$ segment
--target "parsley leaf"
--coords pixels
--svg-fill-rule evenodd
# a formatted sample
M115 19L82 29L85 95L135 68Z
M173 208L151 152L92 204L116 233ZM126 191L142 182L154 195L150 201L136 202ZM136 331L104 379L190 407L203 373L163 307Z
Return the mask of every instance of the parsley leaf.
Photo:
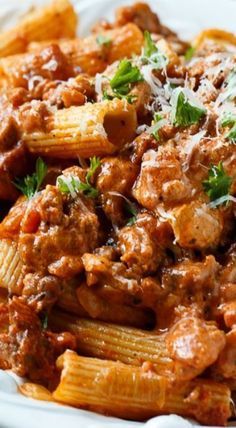
M226 136L226 138L227 138L234 144L236 144L236 121L234 125L231 129Z
M112 40L108 37L102 34L101 34L97 36L96 41L98 45L103 46L101 45L109 46L111 44Z
M172 115L172 121L174 125L181 126L189 126L196 123L206 114L206 109L202 106L195 105L194 106L195 102L189 100L187 95L184 90L185 89L180 88L176 88L172 94L172 104L173 108ZM173 99L177 96L177 98L173 103ZM191 96L192 99L192 93Z
M165 68L168 62L167 58L163 53L158 50L158 48L155 43L152 39L151 35L148 31L144 31L144 47L142 52L141 61L145 64L150 64L152 65L152 69L161 69Z
M131 215L131 216L127 222L126 225L129 226L133 225L136 221L137 215L138 213L136 208L134 204L131 202L128 203L128 200L125 206L127 213Z
M190 61L192 58L196 50L193 46L190 46L186 51L184 57L186 61Z
M236 122L236 116L231 113L224 113L222 117L220 123L222 127L233 126Z
M143 56L147 58L149 58L159 50L152 39L151 34L147 31L145 31L144 34L144 45Z
M230 113L225 113L227 114L224 114L220 122L222 127L231 127L230 131L225 135L226 138L230 140L234 144L236 144L236 117L234 114Z
M137 98L137 96L133 95L120 95L117 93L113 94L109 94L107 90L106 89L103 93L103 100L113 100L115 98L122 99L126 99L129 104L133 104L134 100L135 102Z
M126 95L130 92L131 88L131 84L134 83L139 82L143 80L143 77L138 67L137 66L133 66L131 62L126 59L124 59L120 61L118 68L115 74L111 80L110 81L110 85L114 93L119 95L121 96Z
M57 178L57 186L62 193L69 194L74 198L76 197L78 192L83 193L86 197L95 198L98 196L98 190L91 185L91 179L100 165L100 159L94 156L94 157L90 159L90 166L85 178L85 182L83 182L77 177L71 175L67 177L62 175Z
M229 190L232 182L232 178L225 173L222 162L218 162L220 163L217 165L211 165L210 169L209 170L208 179L204 181L203 182L203 186L204 190L207 194L209 197L211 202L224 196L229 194Z
M162 115L158 113L155 113L154 116L154 118L152 122L152 126L151 128L152 130L151 134L158 142L160 138L158 132L164 123L162 123L166 121L163 119Z
M38 158L36 162L36 170L31 176L29 175L22 179L20 178L16 178L15 182L12 183L28 198L31 198L38 192L47 173L47 166L41 158Z
M41 322L42 328L43 330L47 330L48 326L48 314L45 314L45 315L42 320Z

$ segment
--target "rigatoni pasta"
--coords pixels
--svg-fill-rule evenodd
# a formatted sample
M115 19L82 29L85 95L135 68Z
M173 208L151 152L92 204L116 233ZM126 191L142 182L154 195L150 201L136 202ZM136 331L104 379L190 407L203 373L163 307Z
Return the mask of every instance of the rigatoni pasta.
M99 156L112 153L121 147L126 141L131 141L135 133L137 122L135 109L125 101L116 99L113 101L105 101L101 103L93 104L87 104L81 107L72 107L68 109L59 110L51 114L47 120L48 132L41 132L37 131L28 133L23 133L22 138L31 153L53 157L66 159L67 158L71 159L79 156L87 158L93 155Z
M77 319L69 314L54 311L50 317L50 323L53 329L59 331L65 328L76 335L79 352L84 355L91 356L96 358L109 359L116 361L120 361L126 364L135 365L140 365L146 361L151 362L154 371L161 375L167 375L173 377L173 371L174 363L172 359L168 357L165 341L165 335L159 335L154 333L125 326L115 325L98 321L81 318Z
M14 293L18 294L22 286L21 282L23 277L23 264L20 257L17 246L17 242L5 239L1 239L0 242L0 288L6 288L10 293Z
M119 362L103 361L93 358L81 357L71 351L67 352L58 358L57 365L62 372L60 382L52 397L60 402L101 412L111 412L115 415L124 418L142 420L157 414L174 413L194 417L202 406L201 400L195 401L194 396L207 394L210 405L208 409L202 409L199 420L204 423L209 419L209 413L212 413L211 423L222 423L226 414L230 416L229 397L229 390L226 386L201 380L190 383L184 386L173 389L166 382L165 378L157 375L150 370L144 368L130 367Z
M18 53L25 52L29 43L33 41L39 41L61 37L75 37L77 18L76 20L76 15L71 5L68 0L55 0L51 5L44 8L38 8L27 14L25 18L18 24L18 26L0 35L0 57L11 55Z

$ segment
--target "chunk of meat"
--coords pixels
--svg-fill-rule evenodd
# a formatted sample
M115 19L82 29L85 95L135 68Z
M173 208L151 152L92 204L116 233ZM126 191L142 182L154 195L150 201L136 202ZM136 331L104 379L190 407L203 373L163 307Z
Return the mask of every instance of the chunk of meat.
M188 259L176 264L172 265L171 267L163 268L162 275L162 280L165 287L173 288L182 290L183 289L188 289L193 291L193 294L200 290L205 289L210 290L215 288L217 284L218 274L220 267L219 263L217 263L214 256L210 255L200 262L193 261Z
M228 252L226 256L226 260L224 262L223 268L221 274L221 281L223 284L226 283L231 283L235 284L236 282L236 244L233 244ZM231 291L233 292L233 296L234 298L234 294L233 287L231 287ZM229 299L229 295L227 299L228 301ZM236 299L236 294L235 297Z
M107 157L102 161L101 166L101 171L98 176L97 181L97 186L98 190L102 193L106 193L112 191L118 192L126 195L130 195L130 190L137 176L138 170L137 166L132 163L131 161L121 157Z
M213 256L207 256L204 261L199 262L186 259L166 267L162 267L161 273L161 292L156 306L157 320L158 328L168 328L178 319L189 312L194 315L208 319L214 318L214 312L219 302L219 290L218 275L220 267Z
M44 275L51 274L63 278L71 277L82 271L81 255L87 251L91 251L98 246L100 235L98 218L94 209L94 201L81 195L74 200L68 196L63 196L57 187L49 185L45 189L33 199L29 201L27 208L21 223L21 230L19 238L19 249L22 260L29 272L38 272Z
M50 131L49 119L53 113L49 109L48 105L44 102L33 100L24 104L19 108L18 113L18 120L21 126L21 130L28 133L32 132L39 131L45 132Z
M215 373L219 376L219 375L226 379L236 379L236 331L234 328L233 330L226 334L226 344L224 348L220 354L218 359L213 369Z
M48 310L53 306L58 299L61 289L61 284L60 280L56 277L51 275L46 276L42 276L37 273L30 273L24 276L23 282L24 286L23 285L22 296L27 302L27 304L31 307L37 312Z
M149 134L145 132L143 133L137 137L135 139L131 146L132 150L132 152L131 159L134 164L140 165L143 157L144 153L151 149L156 150L157 148L157 142L155 138L150 134Z
M121 261L128 265L129 269L133 267L143 273L152 273L156 271L164 256L163 247L171 237L171 231L168 223L161 223L153 216L146 213L138 215L138 216L134 225L123 227L118 234L118 247L121 252Z
M73 68L68 62L65 54L63 53L58 44L52 44L47 46L39 52L19 55L5 58L1 60L0 69L2 79L6 77L8 85L15 87L21 87L30 90L34 97L34 92L38 84L40 84L45 80L65 80L75 75Z
M70 78L67 82L55 81L51 81L46 84L43 89L42 99L50 103L50 105L55 105L59 108L68 108L71 106L77 106L85 104L85 102L90 101L95 99L95 94L94 85L92 85L91 80L87 75L80 74L75 79Z
M129 160L121 157L108 157L103 160L101 166L101 170L98 176L96 186L101 194L102 207L109 220L114 224L119 225L123 225L127 216L127 205L129 201L125 198L130 195L130 191L138 173L138 167Z
M160 146L157 152L153 150L148 150L143 157L140 174L133 188L133 195L141 205L150 210L154 210L158 204L164 200L166 202L178 202L191 196L191 188L186 178L183 176L180 163L177 157L177 153L174 149Z
M154 13L152 11L148 4L139 2L131 6L127 6L117 9L116 14L116 18L115 25L119 26L123 26L129 22L133 22L135 24L143 31L147 30L151 33L157 33L163 35L163 36L174 35L174 33L166 27L162 25L157 15Z
M154 319L153 314L150 310L139 308L133 307L123 304L112 303L109 299L105 299L99 296L99 295L95 289L87 286L86 284L82 284L77 290L77 297L81 305L89 315L90 317L108 322L116 323L122 325L127 325L139 327L144 328L153 326Z
M17 200L18 192L16 188L13 183L15 177L23 175L27 169L27 156L25 147L23 143L19 139L19 131L18 126L15 120L11 114L1 117L1 113L0 116L1 121L0 128L0 199L9 200ZM1 105L0 108L4 109L4 105Z
M26 376L33 381L42 383L48 385L57 378L57 374L55 364L56 357L67 348L76 349L76 340L72 334L68 333L60 335L55 335L42 329L40 320L35 313L33 309L28 306L21 298L14 297L9 304L9 315L10 321L9 332L6 336L3 345L7 349L9 365L15 373L21 376Z
M178 320L167 334L166 339L167 347L171 357L177 362L176 366L176 370L180 371L179 375L181 378L181 371L184 379L185 375L185 371L187 372L192 370L192 377L194 377L201 373L208 367L216 361L220 353L224 348L226 341L224 332L219 330L212 322L206 322L201 319L193 317L188 317ZM177 364L180 362L184 364Z
M149 112L146 106L149 104L151 96L151 90L150 85L146 82L140 82L135 85L133 89L131 90L130 95L135 97L134 102L135 107L137 112L138 118L142 118L146 116Z
M154 309L160 293L160 283L154 278L148 277L143 279L140 277L139 270L132 268L127 268L124 263L112 261L103 256L87 253L82 256L82 259L86 274L86 278L88 286L94 286L94 285L106 288L108 286L119 292L120 296L123 296L125 303L139 305L142 307L146 307Z
M211 209L205 204L198 201L195 201L188 204L184 204L179 207L173 209L171 213L170 220L176 239L180 246L187 248L203 249L215 247L219 244L224 225L223 216L220 210Z
M0 224L0 237L10 239L17 240L19 235L21 222L23 218L28 202L24 196L20 196L17 200L3 220Z

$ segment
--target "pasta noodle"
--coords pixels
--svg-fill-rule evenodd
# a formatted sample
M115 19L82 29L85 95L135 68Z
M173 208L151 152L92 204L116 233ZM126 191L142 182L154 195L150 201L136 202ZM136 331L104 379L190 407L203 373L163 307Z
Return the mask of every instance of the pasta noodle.
M17 243L13 241L2 239L0 242L0 287L4 288L9 290L9 292L19 294L19 291L21 288L22 273L23 265L20 258L17 247Z
M124 101L115 99L114 101L105 101L101 103L93 104L87 104L81 107L73 107L57 111L50 117L48 126L50 127L50 131L45 133L36 131L31 133L24 133L22 137L30 152L41 155L51 156L55 156L59 158L77 158L77 156L86 157L109 154L113 152L123 145L124 142L131 141L135 133L137 122L135 108Z
M37 41L46 40L51 38L64 37L74 37L76 28L76 15L69 1L65 0L55 0L51 5L41 9L36 9L32 12L28 13L26 17L14 28L0 35L0 57L2 57L26 51L27 45L32 41Z
M142 420L154 415L162 413L175 413L192 417L197 413L199 418L199 410L203 404L201 396L207 393L209 401L209 406L208 410L203 409L199 420L203 422L210 417L210 423L221 423L224 418L225 414L230 415L230 396L228 387L213 382L201 381L196 381L175 389L169 388L164 378L142 368L130 367L118 362L104 361L78 356L75 352L67 351L57 361L58 368L62 370L61 379L59 385L52 395L56 400L79 407L84 407L101 412L107 411L111 414L125 418Z
M145 361L151 362L155 371L159 374L164 375L173 375L173 360L168 357L165 341L165 336L133 328L105 323L82 318L78 319L68 314L64 314L60 312L52 312L50 319L51 324L55 330L62 330L65 328L75 334L77 338L79 351L85 355L98 358L109 359L116 361L120 361L127 364L138 365Z
M236 45L236 35L232 33L222 30L215 28L211 28L213 29L207 29L202 31L195 39L193 45L197 48L201 47L204 41L208 39L216 41L220 44L229 44Z

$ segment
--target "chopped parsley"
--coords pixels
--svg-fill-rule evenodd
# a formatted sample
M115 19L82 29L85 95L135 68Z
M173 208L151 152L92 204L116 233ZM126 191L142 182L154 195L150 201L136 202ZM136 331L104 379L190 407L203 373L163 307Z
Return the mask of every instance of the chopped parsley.
M83 182L77 177L71 175L67 177L62 175L57 178L57 186L62 193L69 194L74 198L76 197L79 192L83 193L86 197L95 198L98 196L98 190L91 185L91 179L100 165L100 159L96 157L90 158L90 166L85 178L85 182Z
M226 136L226 138L230 140L233 144L236 144L236 121L233 127L232 127Z
M161 69L165 68L168 62L168 60L166 56L161 52L159 50L155 43L152 39L151 35L148 31L144 31L144 47L142 53L141 59L144 64L151 64L153 69Z
M236 116L231 113L224 113L221 119L220 123L222 127L232 126L235 125L236 121Z
M209 168L208 179L204 181L203 182L203 186L204 190L207 194L209 197L211 202L212 202L224 196L230 195L229 194L229 192L232 181L232 178L225 173L222 162L218 162L220 163L217 165L211 165L210 170Z
M234 69L235 70L231 71L226 80L227 86L227 91L226 89L227 95L227 97L229 100L233 100L236 96L236 70Z
M40 158L38 158L36 162L35 172L32 175L28 175L24 178L16 178L16 179L13 183L28 199L33 197L39 190L45 177L47 173L47 166L44 161Z
M220 122L222 127L229 127L231 128L227 134L224 136L228 139L234 144L236 144L236 117L234 114L230 113L225 113L227 114L224 114Z
M147 58L149 58L154 54L159 51L157 47L152 39L151 34L147 31L145 31L144 34L144 45L143 56Z
M111 44L112 40L108 37L102 34L101 34L97 36L96 41L98 45L103 46L103 45L105 46L109 46Z
M43 318L41 322L42 328L43 330L47 330L48 326L48 314L46 314Z
M131 89L131 84L143 81L143 77L138 67L132 65L131 61L127 60L128 59L124 59L120 61L117 71L110 81L111 90L112 89L113 91L115 96L122 97L127 96L129 93Z
M116 93L117 94L109 94L107 90L106 89L103 93L103 100L113 100L115 98L122 99L126 99L129 104L132 104L137 98L137 96L133 95L120 95Z
M190 61L195 53L196 49L192 46L190 46L186 51L184 57L186 61Z
M158 131L159 133L160 128L164 125L166 121L162 116L160 113L155 113L154 116L152 123L151 132L151 134L158 142L160 138Z
M172 111L172 123L176 126L182 126L186 127L196 123L206 114L206 110L203 105L200 104L198 100L194 98L194 94L191 90L182 88L176 88L173 92L171 97Z
M128 200L125 206L127 213L130 214L130 218L128 220L126 224L127 226L131 226L136 222L137 214L138 214L137 210L135 206L130 200L128 204Z

